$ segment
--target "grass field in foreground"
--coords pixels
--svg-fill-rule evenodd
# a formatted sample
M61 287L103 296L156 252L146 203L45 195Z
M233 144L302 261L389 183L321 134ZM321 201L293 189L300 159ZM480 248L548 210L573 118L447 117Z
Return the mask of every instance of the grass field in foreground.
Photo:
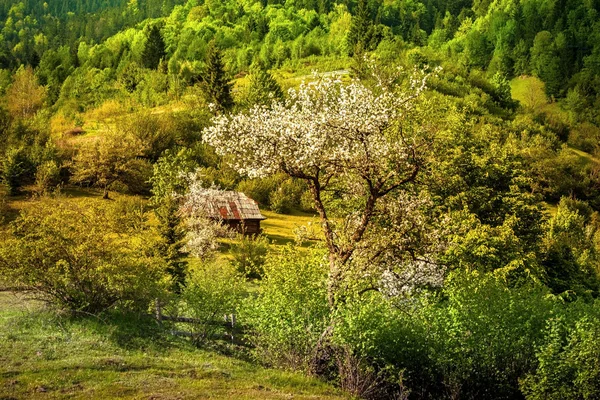
M197 349L184 340L176 339L161 331L154 321L112 316L102 318L84 317L77 319L62 317L43 309L41 305L8 292L0 292L0 399L185 399L339 399L344 398L336 389L316 379L312 379L299 374L259 367L254 364L206 350Z

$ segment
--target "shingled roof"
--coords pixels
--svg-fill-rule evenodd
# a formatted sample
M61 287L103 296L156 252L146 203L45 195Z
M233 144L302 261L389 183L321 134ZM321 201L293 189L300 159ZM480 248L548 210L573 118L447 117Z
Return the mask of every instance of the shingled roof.
M257 202L251 199L242 193L233 191L225 191L220 194L207 199L205 211L208 217L217 219L228 220L262 220L266 219L260 212Z

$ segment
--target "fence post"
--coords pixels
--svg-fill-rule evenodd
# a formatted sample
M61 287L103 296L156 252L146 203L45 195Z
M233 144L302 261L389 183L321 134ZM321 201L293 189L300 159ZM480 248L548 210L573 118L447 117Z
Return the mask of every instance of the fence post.
M162 322L162 309L161 304L159 299L156 299L155 302L155 316L159 324Z
M230 314L231 326L231 341L233 342L235 341L234 336L234 331L236 322L236 318L235 314Z

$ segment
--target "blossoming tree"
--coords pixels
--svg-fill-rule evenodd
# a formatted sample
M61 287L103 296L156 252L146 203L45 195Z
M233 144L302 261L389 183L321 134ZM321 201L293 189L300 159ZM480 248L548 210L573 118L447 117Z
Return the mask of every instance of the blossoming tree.
M422 132L428 127L413 122L418 114L417 99L425 87L427 75L423 73L415 73L404 90L392 90L381 84L371 89L357 79L345 84L337 77L328 77L302 84L299 89L290 91L286 100L273 102L271 106L256 106L245 113L217 116L213 125L204 131L203 138L228 160L237 171L250 177L262 177L282 171L292 177L302 179L307 182L320 218L329 255L329 302L333 308L345 278L352 273L354 253L363 246L369 228L383 199L415 182L423 166L422 149L428 144ZM346 205L341 217L337 215L333 199L337 199Z

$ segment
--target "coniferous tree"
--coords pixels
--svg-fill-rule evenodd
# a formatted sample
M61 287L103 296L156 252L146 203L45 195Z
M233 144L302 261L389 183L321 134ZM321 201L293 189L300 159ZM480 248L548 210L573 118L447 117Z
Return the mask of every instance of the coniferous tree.
M160 30L159 26L155 25L150 29L148 36L147 41L142 54L142 62L144 67L155 70L158 67L161 60L165 59L166 55L166 46Z
M373 33L373 23L368 4L368 0L359 0L355 14L352 18L350 29L347 39L350 52L351 55L354 54L356 47L359 46L364 50L369 50L371 46L371 40Z
M191 151L184 149L177 152L168 149L154 166L154 172L150 182L152 186L152 194L151 203L154 207L154 212L158 222L157 228L160 239L157 250L167 264L167 271L172 277L175 291L179 292L185 285L187 270L186 253L184 249L186 234L185 226L179 211L181 195L186 191L186 176L198 167L193 160Z
M203 77L203 83L205 94L209 103L214 104L219 112L230 110L234 103L231 94L231 85L226 76L221 53L213 39L209 44L206 57L206 71Z
M247 100L250 105L259 104L269 105L274 99L283 99L283 92L279 84L269 72L263 62L258 57L251 67L250 81Z
M157 248L159 253L167 263L167 271L172 277L175 291L178 293L185 284L187 269L187 261L185 260L184 241L186 234L179 212L179 202L171 194L160 200L160 204L153 210L158 220L158 232L161 239Z

